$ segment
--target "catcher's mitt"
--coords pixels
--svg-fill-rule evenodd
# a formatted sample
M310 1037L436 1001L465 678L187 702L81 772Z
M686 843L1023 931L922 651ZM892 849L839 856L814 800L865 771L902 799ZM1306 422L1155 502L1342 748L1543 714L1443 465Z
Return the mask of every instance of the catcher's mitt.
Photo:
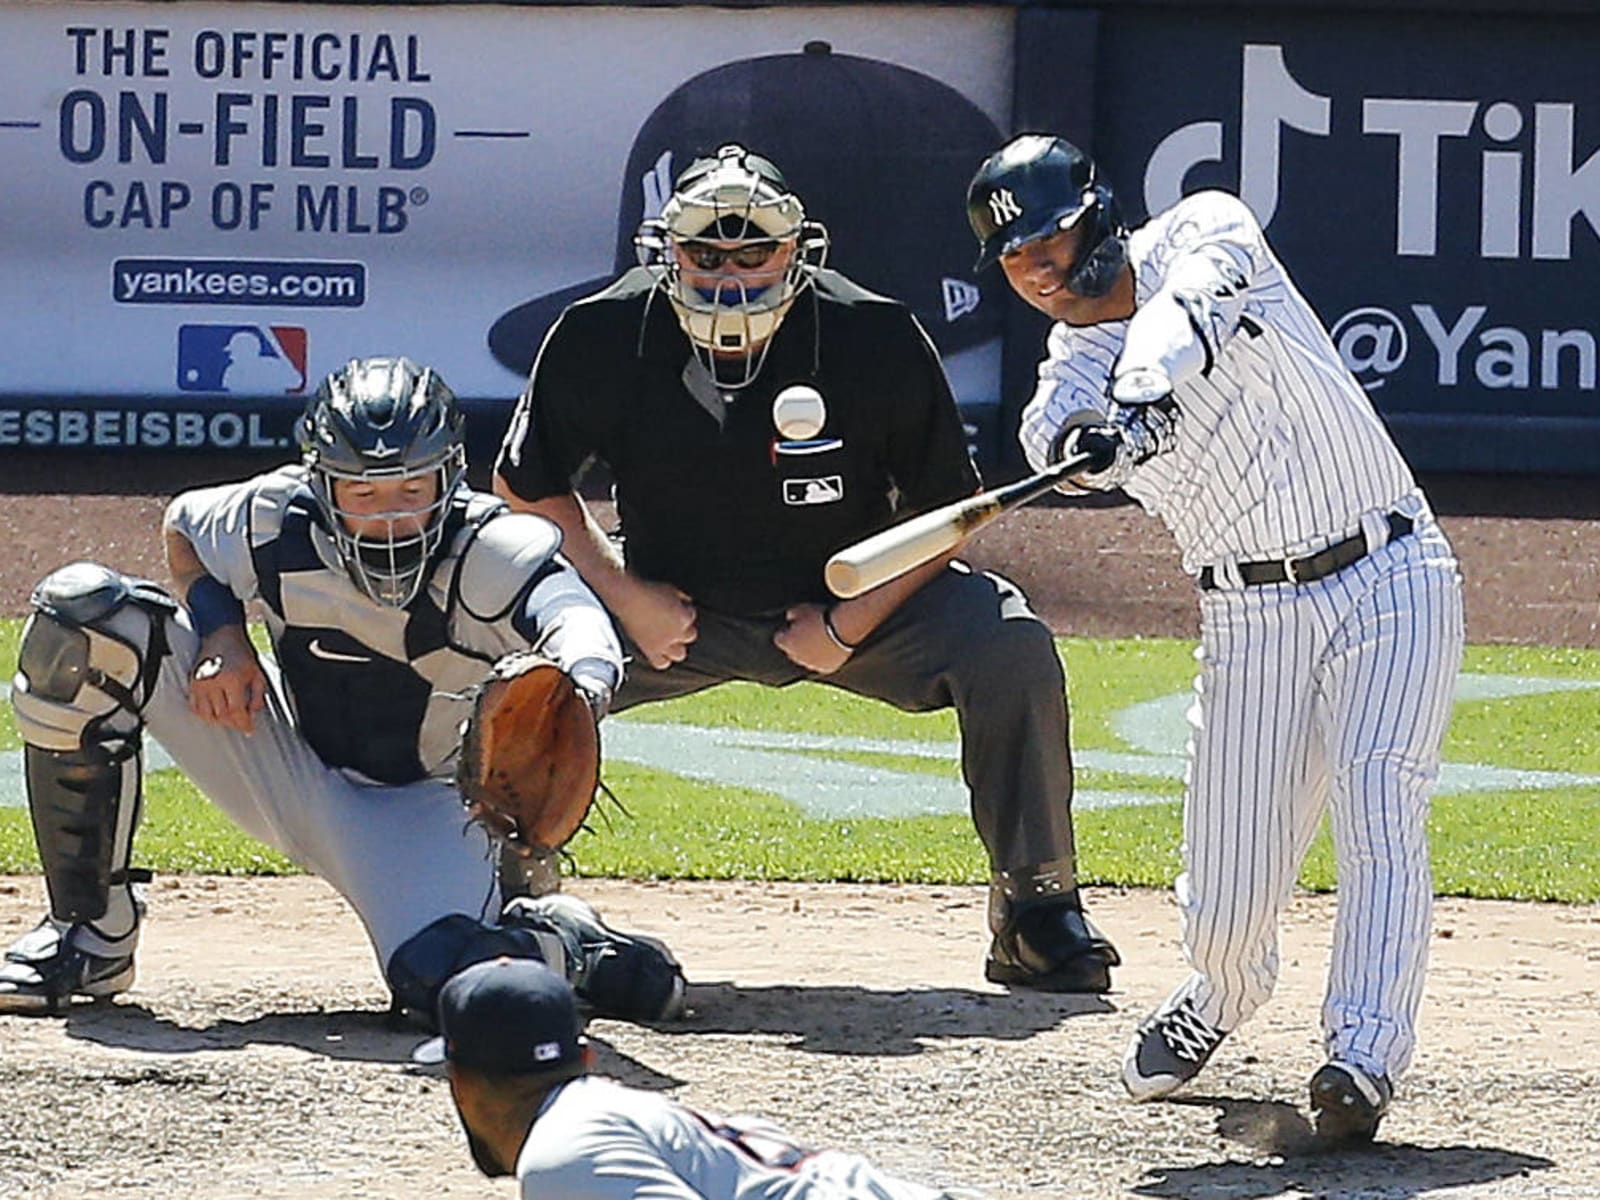
M494 835L525 854L558 849L579 830L593 801L599 778L599 743L595 718L581 691L557 665L531 652L519 652L501 659L478 692L464 734L456 781L470 813Z

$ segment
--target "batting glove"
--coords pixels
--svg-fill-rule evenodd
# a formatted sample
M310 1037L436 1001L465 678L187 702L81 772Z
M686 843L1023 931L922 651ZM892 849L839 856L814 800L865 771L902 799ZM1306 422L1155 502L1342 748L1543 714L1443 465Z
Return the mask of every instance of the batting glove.
M1130 407L1142 407L1159 403L1171 396L1173 385L1171 378L1162 369L1150 367L1136 367L1119 372L1112 381L1110 388L1110 397L1119 405Z

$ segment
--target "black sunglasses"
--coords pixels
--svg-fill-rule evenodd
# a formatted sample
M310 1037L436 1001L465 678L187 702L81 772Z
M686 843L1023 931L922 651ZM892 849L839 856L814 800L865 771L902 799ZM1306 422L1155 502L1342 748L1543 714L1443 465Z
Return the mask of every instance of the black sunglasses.
M732 262L734 266L745 269L753 269L765 265L777 251L780 242L773 240L753 241L731 248L724 248L707 242L687 241L678 243L684 253L697 269L711 271L721 269L725 263Z

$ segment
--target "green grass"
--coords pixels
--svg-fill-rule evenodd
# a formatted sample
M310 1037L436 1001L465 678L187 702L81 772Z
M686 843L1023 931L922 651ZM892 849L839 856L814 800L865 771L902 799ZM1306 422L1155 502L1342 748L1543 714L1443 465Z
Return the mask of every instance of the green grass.
M624 808L602 800L592 824L570 847L580 874L600 876L947 882L980 882L988 876L984 857L967 816L812 820L778 796L693 781L630 763L612 761L604 775ZM1436 888L1441 894L1591 902L1600 899L1600 787L1448 795L1435 800L1429 826ZM815 684L777 690L738 683L624 717L740 729L954 742L958 731L952 713L907 714ZM1446 758L1526 769L1600 774L1600 688L1459 704L1446 741ZM1118 709L1187 690L1194 674L1193 643L1169 639L1061 640L1069 680L1075 746L1087 750L1129 751L1112 728ZM1171 803L1076 813L1081 877L1088 883L1169 887L1179 867L1181 785L1170 779L1120 772L1080 770L1080 789L1141 791L1171 798ZM272 874L294 869L282 857L241 835L178 774L168 770L151 776L137 858L160 871ZM1507 675L1600 680L1600 651L1527 647L1473 647L1467 653L1466 670ZM25 812L0 808L0 872L38 870ZM832 756L887 770L956 776L953 761L853 751ZM1325 830L1309 854L1300 881L1320 890L1334 883L1332 854ZM0 670L13 670L18 622L0 622ZM8 710L0 710L0 748L18 745Z

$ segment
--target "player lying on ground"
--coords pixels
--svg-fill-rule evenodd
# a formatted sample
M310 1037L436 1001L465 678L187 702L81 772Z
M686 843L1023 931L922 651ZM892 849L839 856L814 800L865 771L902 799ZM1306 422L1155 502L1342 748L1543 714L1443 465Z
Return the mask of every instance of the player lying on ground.
M506 959L481 963L459 973L441 990L438 1017L440 1036L415 1051L419 1063L445 1062L452 1094L475 1163L488 1177L515 1176L525 1200L627 1200L641 1196L668 1200L978 1200L971 1192L941 1191L888 1176L856 1154L805 1149L774 1125L753 1116L727 1119L694 1111L663 1096L590 1075L595 1053L584 1037L572 987L540 963Z
M497 659L535 648L574 678L599 719L622 672L620 648L606 612L558 554L559 530L466 487L462 421L453 395L438 375L399 358L353 362L322 383L300 423L304 461L238 483L184 492L168 506L164 528L169 567L181 605L156 586L86 562L60 569L40 583L22 639L13 701L25 748L28 800L50 899L50 916L11 948L0 971L0 1012L56 1012L76 996L109 996L131 987L143 903L129 856L140 813L142 734L147 727L200 789L245 830L329 882L358 912L398 1006L431 1022L439 985L461 966L506 953L541 958L562 969L597 1010L640 1020L671 1015L681 1005L682 973L659 945L611 931L578 899L501 897L494 843L480 823L469 823L452 777L464 720ZM259 657L245 632L245 601L261 602L274 654Z
M1126 1055L1123 1080L1135 1100L1167 1095L1195 1076L1224 1038L1266 1000L1278 975L1277 923L1325 806L1331 810L1340 894L1323 1022L1328 1061L1310 1081L1320 1131L1333 1138L1370 1139L1412 1057L1432 906L1425 820L1463 645L1461 586L1451 549L1371 404L1239 199L1213 190L1188 197L1127 236L1092 162L1060 138L1023 135L982 163L968 191L968 212L985 263L998 260L1015 292L1055 321L1020 435L1035 468L1087 450L1096 460L1075 482L1090 488L1122 488L1170 527L1201 593L1201 663L1184 814L1184 870L1177 887L1190 976L1138 1030Z
M782 687L807 678L914 711L956 708L973 817L992 866L988 977L996 982L1061 991L1106 991L1117 952L1081 913L1070 810L1072 779L1063 673L1050 635L1014 584L942 558L851 600L830 604L822 570L831 553L901 516L971 494L978 488L960 418L933 344L908 310L821 266L829 242L772 162L735 144L684 169L658 220L646 220L638 236L644 262L602 292L570 306L546 337L497 464L496 490L513 504L561 524L571 561L620 621L633 662L614 702L618 710L741 679ZM624 538L621 553L602 533L573 487L578 474L595 458L611 468Z

